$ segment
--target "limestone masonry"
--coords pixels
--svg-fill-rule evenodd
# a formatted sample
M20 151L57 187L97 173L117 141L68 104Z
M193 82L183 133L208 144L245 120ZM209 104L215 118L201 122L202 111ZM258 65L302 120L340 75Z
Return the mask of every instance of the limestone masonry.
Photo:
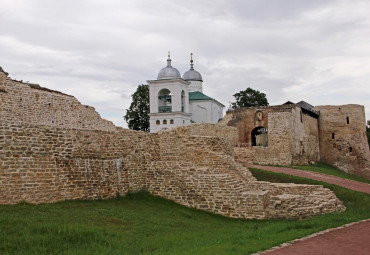
M102 119L94 108L80 104L74 97L34 85L12 80L0 69L0 204L12 204L24 201L32 203L47 203L70 199L86 199L111 198L119 194L124 195L130 191L147 190L151 193L177 202L184 205L236 218L290 218L305 217L325 213L344 210L345 208L332 191L317 185L278 184L256 181L248 170L234 160L234 156L242 157L239 152L234 153L234 148L240 138L240 127L227 126L225 122L218 124L198 124L176 128L170 131L153 134L128 130L116 127L110 122ZM262 152L278 163L297 162L317 159L319 152L317 148L317 129L313 126L294 138L288 132L289 125L296 121L293 116L300 116L300 110L292 104L277 113L272 108L269 114L269 129L277 133L269 133L268 142L273 147L257 149L254 156L262 160ZM301 154L289 152L289 145L309 152ZM284 144L279 152L273 152L274 140ZM262 136L253 142L264 143L266 137ZM285 125L278 125L280 119ZM289 138L289 144L282 142ZM232 119L229 115L225 119Z
M289 102L283 105L262 107L241 108L227 112L223 122L238 129L238 142L235 148L235 157L237 161L246 165L252 163L282 165L303 165L312 162L321 161L333 165L346 172L354 174L370 179L370 155L366 132L364 107L360 105L320 106L314 107L302 101L297 104Z

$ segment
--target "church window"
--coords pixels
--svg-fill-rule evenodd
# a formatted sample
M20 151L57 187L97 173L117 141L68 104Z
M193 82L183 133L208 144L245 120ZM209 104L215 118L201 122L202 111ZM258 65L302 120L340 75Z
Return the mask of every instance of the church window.
M163 124L166 125L167 124L167 120L165 120L167 119L163 120Z
M184 112L185 102L185 93L183 90L181 93L181 111Z
M172 101L171 92L167 89L163 89L159 91L158 98L158 103L159 109L158 107L158 112L172 112Z
M349 121L349 117L347 115L346 120L347 120L347 124L351 123Z
M156 120L156 125L160 125L160 120Z
M335 139L335 133L332 133L332 139Z
M170 121L170 124L174 124L174 120L172 118Z

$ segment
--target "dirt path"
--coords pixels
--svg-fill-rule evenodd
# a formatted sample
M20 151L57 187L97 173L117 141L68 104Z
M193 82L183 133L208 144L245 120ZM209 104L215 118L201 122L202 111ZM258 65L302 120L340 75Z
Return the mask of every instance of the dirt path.
M341 178L320 173L310 171L300 170L290 168L280 167L276 167L256 165L250 165L247 167L251 167L260 169L274 172L287 174L312 179L329 183L344 187L349 189L366 193L370 194L370 184L359 182Z
M366 255L370 254L370 219L356 223L352 223L338 228L326 230L301 239L296 240L290 243L282 244L281 246L256 254L267 255L291 255L295 254L306 255L345 255L349 254L358 255ZM314 172L280 167L275 167L255 165L251 165L250 167L281 173L293 175L312 179L338 185L350 189L370 194L370 185L368 184L345 179Z
M327 230L302 239L296 240L291 244L285 244L280 247L274 248L270 250L259 253L261 255L294 255L298 254L303 255L346 255L350 254L357 255L366 255L370 254L370 220L366 220L358 223L353 223L339 228Z

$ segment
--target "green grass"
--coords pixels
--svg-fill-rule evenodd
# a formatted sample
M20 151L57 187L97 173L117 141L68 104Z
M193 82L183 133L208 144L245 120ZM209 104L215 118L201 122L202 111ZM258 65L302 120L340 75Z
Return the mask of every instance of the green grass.
M50 204L33 205L29 204L5 205L0 206L0 254L153 254L247 254L272 247L287 241L302 237L325 229L339 226L354 221L370 218L370 195L349 190L333 185L323 184L334 190L339 198L346 204L347 210L342 213L333 213L304 220L242 220L232 219L197 210L184 207L167 200L152 196L144 191L124 197L110 200L84 201L69 201ZM317 184L316 181L258 170L251 169L258 179L265 180Z
M296 166L292 166L292 168L297 169L322 173L325 174L339 177L352 180L361 182L368 183L370 184L370 180L351 174L346 173L340 170L335 167L325 163L319 162L316 163L312 165Z

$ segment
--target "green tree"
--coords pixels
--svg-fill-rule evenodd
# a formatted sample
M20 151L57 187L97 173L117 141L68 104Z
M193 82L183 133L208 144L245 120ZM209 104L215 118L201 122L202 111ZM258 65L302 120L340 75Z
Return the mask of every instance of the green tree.
M132 96L132 102L130 106L126 111L126 115L124 117L127 123L129 128L135 130L148 131L150 126L149 123L149 111L150 113L149 104L149 85L141 84L143 85L139 85L136 91Z
M268 106L269 104L266 97L266 94L260 92L249 87L245 90L240 92L233 95L235 97L236 101L231 104L233 109L240 107L247 107L264 106Z

